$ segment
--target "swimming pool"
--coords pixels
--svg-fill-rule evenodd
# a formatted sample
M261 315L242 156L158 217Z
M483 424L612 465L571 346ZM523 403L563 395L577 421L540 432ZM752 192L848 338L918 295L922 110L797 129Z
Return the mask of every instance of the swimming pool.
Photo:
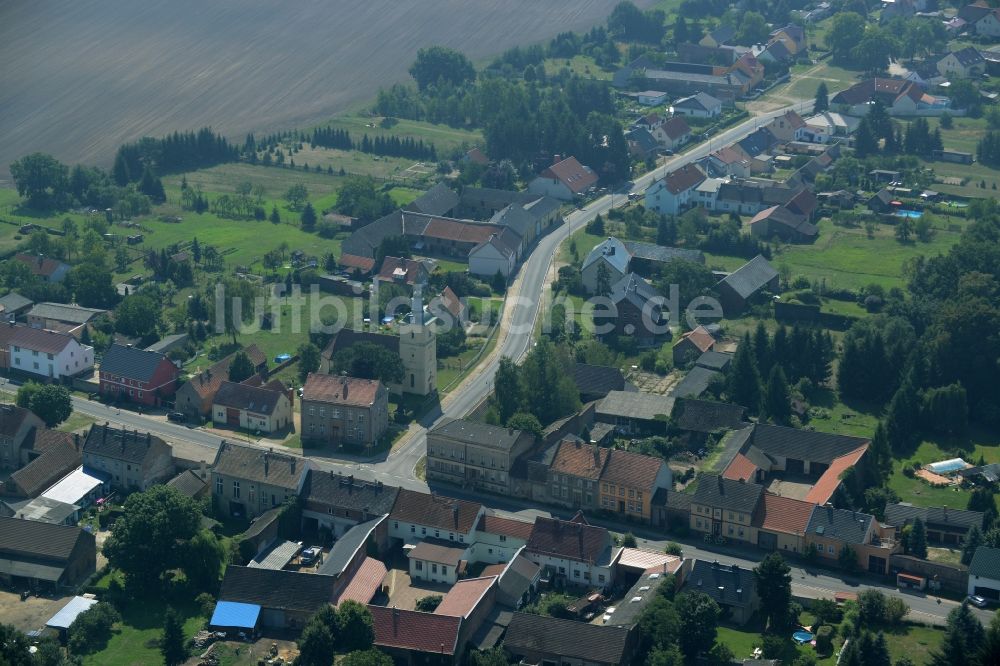
M897 209L893 214L898 217L919 218L922 216L922 211L917 210L903 209Z
M964 469L969 466L961 457L929 464L928 468L932 471L939 474L945 473L949 473Z

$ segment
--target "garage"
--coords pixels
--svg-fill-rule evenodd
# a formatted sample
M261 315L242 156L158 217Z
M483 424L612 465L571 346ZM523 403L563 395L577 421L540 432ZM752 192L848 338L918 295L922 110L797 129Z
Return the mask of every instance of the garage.
M772 533L761 531L758 532L758 546L763 549L768 550L777 550L777 535Z

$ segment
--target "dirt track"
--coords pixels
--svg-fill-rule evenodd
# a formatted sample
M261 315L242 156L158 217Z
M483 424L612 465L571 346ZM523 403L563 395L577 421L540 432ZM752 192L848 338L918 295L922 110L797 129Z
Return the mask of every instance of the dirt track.
M118 144L138 137L209 126L241 140L245 132L306 125L374 97L377 87L407 78L406 70L419 48L437 43L460 49L475 59L487 57L514 45L542 41L561 31L585 29L605 19L617 0L408 0L389 2L382 0L220 0L212 2L201 0L81 0L71 3L0 1L0 181L6 180L8 163L31 151L49 152L69 163L81 162L108 165Z

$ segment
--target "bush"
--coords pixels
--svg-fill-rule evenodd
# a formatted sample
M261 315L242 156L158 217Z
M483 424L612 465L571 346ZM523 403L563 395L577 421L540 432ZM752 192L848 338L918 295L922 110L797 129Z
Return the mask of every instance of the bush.
M822 625L816 632L816 652L824 656L829 655L832 651L833 626L828 625Z
M834 600L828 599L818 599L813 601L810 607L810 611L816 616L819 622L832 624L839 624L843 617L843 610Z
M198 594L194 601L199 605L199 607L203 616L210 619L214 613L216 602L214 596L206 592Z
M666 545L665 549L665 553L671 555L678 556L678 557L682 556L682 547L680 544L671 541Z
M415 608L417 611L432 612L439 606L443 598L441 595L429 595L419 599L416 603Z
M910 478L915 478L915 472L914 468L909 464L905 464L902 469L902 473L907 477Z
M780 659L783 655L787 646L788 639L778 635L768 634L763 637L762 650L763 648L763 655L765 659Z
M121 619L119 614L109 603L99 602L78 616L68 629L69 638L68 645L70 652L75 655L82 655L94 653L104 649L111 637L113 625Z
M621 536L621 544L623 547L634 548L637 546L637 541L635 536L631 532L627 532Z

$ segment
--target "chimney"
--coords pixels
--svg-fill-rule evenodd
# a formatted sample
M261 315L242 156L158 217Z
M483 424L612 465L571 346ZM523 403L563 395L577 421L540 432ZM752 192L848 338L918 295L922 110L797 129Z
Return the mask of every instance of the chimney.
M562 157L561 154L554 154L552 163L553 165L557 164L562 161Z
M269 472L269 456L267 452L263 453L264 472L264 476L267 477Z
M205 460L201 460L199 467L199 477L203 480L207 480L208 477L207 472L207 464Z
M296 472L296 461L294 455L290 460L290 473L294 476Z
M81 450L80 449L80 437L79 433L74 433L74 446L77 451Z
M346 378L344 379L343 388L343 400L347 400L348 396L349 388Z

